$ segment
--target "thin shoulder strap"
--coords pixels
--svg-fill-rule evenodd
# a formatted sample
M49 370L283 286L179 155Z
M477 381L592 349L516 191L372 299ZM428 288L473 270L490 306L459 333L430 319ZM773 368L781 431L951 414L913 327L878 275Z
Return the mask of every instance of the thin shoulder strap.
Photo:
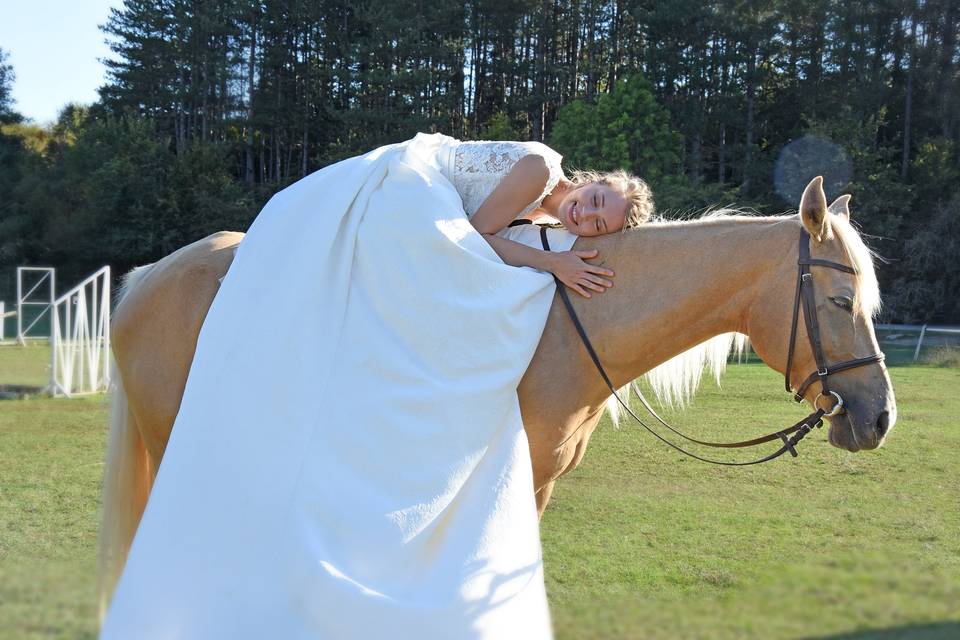
M547 236L547 226L540 226L540 233L541 241L544 251L551 251Z

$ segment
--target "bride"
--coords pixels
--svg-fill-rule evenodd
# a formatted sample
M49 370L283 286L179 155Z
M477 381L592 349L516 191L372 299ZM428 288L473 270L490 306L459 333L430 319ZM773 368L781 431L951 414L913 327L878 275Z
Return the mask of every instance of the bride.
M555 290L553 276L586 298L612 285L613 270L590 263L597 252L570 251L576 236L610 233L642 223L650 214L653 199L643 181L623 173L563 175L558 154L538 142L459 142L444 135L423 135L326 167L275 195L252 224L204 321L180 409L164 457L101 631L101 639L374 638L547 638L551 636L527 443L515 390L537 346ZM557 253L542 252L526 228L507 223L549 215L563 226L548 230Z
M639 225L650 217L654 205L649 189L643 181L622 171L605 173L578 171L571 182L564 176L561 166L561 155L539 142L458 142L453 149L453 165L444 171L463 199L465 212L471 223L487 240L505 263L515 266L528 266L553 273L559 280L579 294L590 297L589 290L601 292L613 284L601 276L614 276L613 271L588 264L582 258L597 258L596 251L549 253L497 236L514 218L536 219L536 213L544 213L559 221L570 233L580 236L596 236Z

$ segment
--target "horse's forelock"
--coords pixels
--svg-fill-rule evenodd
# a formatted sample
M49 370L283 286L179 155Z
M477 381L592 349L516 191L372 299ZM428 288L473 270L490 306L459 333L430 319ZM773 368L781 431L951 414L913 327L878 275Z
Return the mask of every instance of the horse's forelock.
M876 254L866 245L860 234L847 218L840 216L831 216L831 228L851 265L856 270L855 281L854 312L869 318L875 316L881 308L881 300L873 260Z

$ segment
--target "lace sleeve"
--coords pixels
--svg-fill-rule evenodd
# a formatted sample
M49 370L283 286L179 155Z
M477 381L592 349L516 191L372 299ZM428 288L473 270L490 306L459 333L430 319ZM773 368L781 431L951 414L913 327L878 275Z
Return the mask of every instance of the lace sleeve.
M540 205L544 197L556 187L563 175L560 164L562 157L547 146L536 142L462 142L456 149L450 171L453 183L461 197L466 215L472 216L484 201L489 196L520 158L533 154L542 156L546 161L549 173L547 182L539 197L517 214L518 217L525 215Z

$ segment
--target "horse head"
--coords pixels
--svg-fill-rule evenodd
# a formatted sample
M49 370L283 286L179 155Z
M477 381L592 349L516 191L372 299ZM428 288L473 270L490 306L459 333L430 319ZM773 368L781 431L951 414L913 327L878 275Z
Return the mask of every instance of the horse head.
M841 196L828 207L821 180L818 176L807 186L801 198L798 221L805 231L800 244L808 243L807 275L798 272L798 250L796 244L788 248L774 273L768 274L772 279L750 306L746 321L752 345L765 363L786 376L791 391L815 408L823 409L830 424L829 441L835 446L852 451L878 448L896 421L896 404L889 376L881 358L871 319L879 308L879 294L871 254L850 222L849 195ZM810 298L810 314L803 309L803 296ZM821 359L817 362L815 341L820 343ZM800 280L808 291L800 293Z

